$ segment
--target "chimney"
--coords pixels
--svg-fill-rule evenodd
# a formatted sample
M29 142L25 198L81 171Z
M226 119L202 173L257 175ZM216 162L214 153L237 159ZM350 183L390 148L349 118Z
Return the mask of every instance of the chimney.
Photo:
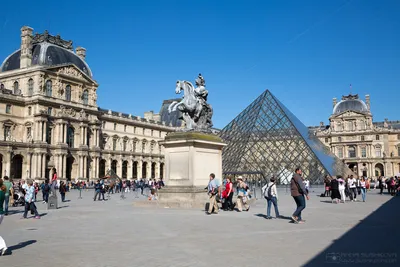
M76 53L81 59L85 61L86 55L86 49L82 47L77 47L76 49Z
M335 107L337 103L337 98L333 98L333 107Z
M21 44L20 51L21 49L20 64L20 68L26 68L31 66L32 60L32 47L33 29L27 26L23 26L21 29Z
M366 102L366 104L369 111L370 111L370 96L368 95L365 96Z

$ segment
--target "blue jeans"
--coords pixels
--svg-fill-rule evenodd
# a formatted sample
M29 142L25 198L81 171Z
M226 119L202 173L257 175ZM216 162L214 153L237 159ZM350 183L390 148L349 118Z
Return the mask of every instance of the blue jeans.
M366 195L366 188L361 188L362 201L363 200L365 203Z
M294 199L296 203L297 207L297 208L293 214L293 216L299 217L298 218L299 221L302 220L301 214L302 210L304 210L306 206L305 198L304 195L299 195L301 196L293 196Z
M267 217L270 217L271 206L273 203L275 212L276 217L280 217L277 203L277 201L276 197L271 197L273 198L267 199Z
M5 209L4 210L5 214L8 214L9 201L10 195L9 195L5 196L4 202L5 204Z

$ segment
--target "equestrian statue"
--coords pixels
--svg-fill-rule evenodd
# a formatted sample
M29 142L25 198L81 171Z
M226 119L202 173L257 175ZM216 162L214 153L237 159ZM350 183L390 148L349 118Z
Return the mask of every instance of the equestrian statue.
M183 120L185 124L185 131L190 131L211 132L213 110L210 104L207 103L208 92L205 87L205 81L202 75L200 73L195 81L196 87L195 89L191 82L185 81L177 81L175 91L177 95L184 91L183 99L179 102L175 101L171 103L168 109L170 113L177 110L181 112L181 116L179 119Z

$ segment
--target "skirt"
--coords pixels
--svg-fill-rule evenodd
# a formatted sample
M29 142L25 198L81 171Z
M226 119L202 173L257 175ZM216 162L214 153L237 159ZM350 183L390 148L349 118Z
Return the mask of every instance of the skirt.
M332 189L331 192L331 199L341 199L341 197L340 193L338 189Z

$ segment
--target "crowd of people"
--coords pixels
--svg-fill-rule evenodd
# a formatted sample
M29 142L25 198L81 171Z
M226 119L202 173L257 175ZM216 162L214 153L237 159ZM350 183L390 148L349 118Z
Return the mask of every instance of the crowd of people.
M372 180L365 177L354 177L352 174L345 179L341 176L333 177L333 179L326 177L324 182L325 192L320 196L325 197L331 197L333 203L345 203L347 199L352 202L357 202L357 196L361 195L362 202L366 202L366 196L368 191L379 188L380 190L380 194L383 194L384 189L387 188L388 194L393 196L400 195L400 180L397 176L388 178L380 177L375 181Z

